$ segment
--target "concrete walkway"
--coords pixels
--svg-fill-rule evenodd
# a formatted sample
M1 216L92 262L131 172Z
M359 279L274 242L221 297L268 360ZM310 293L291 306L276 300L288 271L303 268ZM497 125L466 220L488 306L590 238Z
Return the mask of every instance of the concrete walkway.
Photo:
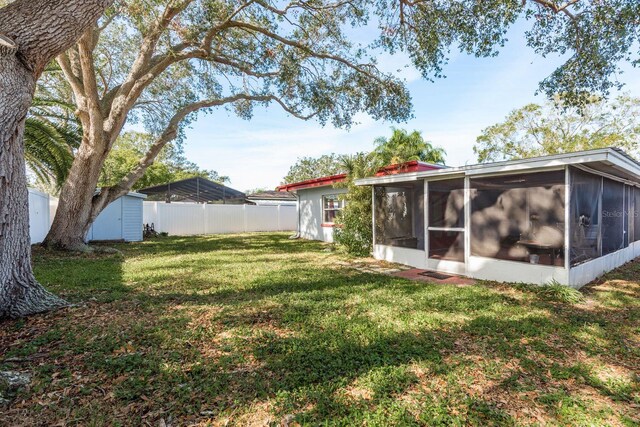
M357 260L347 261L340 261L336 264L343 266L353 268L364 273L369 273L384 274L403 278L411 280L439 284L462 286L469 286L475 284L476 280L460 276L434 272L434 271L419 269L404 265L391 263L370 258L362 258ZM433 277L425 274L433 273L447 277Z

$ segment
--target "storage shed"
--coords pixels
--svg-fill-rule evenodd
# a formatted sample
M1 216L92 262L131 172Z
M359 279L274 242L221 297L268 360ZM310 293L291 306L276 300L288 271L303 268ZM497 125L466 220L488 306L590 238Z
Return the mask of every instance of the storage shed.
M124 241L129 242L142 241L143 237L143 201L147 196L143 194L131 192L126 195L119 198L107 206L96 219L87 234L87 241Z

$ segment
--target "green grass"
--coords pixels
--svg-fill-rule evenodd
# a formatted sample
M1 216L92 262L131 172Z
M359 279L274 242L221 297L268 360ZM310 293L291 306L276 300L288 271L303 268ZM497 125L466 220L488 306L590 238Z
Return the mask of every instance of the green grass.
M36 250L33 257L37 279L51 290L77 304L71 308L0 325L0 370L15 369L34 372L34 383L8 408L0 412L0 424L157 425L163 419L176 425L200 424L277 425L284 420L301 424L355 425L640 425L640 264L630 264L608 275L603 282L580 293L556 286L542 288L485 283L464 287L428 284L357 271L339 263L342 257L317 242L289 240L284 233L162 239L116 246L123 254L70 256Z

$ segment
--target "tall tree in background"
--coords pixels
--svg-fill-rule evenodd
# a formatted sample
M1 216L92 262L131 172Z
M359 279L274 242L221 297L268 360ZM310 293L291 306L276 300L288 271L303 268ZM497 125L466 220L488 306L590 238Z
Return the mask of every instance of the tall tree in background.
M335 230L335 241L350 254L358 256L367 256L371 253L373 233L372 226L372 199L371 188L367 186L363 187L355 185L355 180L372 176L381 168L393 164L399 164L413 160L425 161L431 163L444 164L446 152L440 147L436 147L426 142L417 130L409 134L406 130L392 128L392 134L390 138L379 137L374 141L375 149L370 153L358 153L353 156L343 156L343 167L347 172L347 178L345 182L335 185L347 189L347 193L342 196L346 202L336 222L339 226Z
M59 209L45 243L62 248L84 248L82 239L91 222L108 203L131 189L166 143L181 135L181 130L197 110L226 106L248 118L254 105L276 104L300 119L314 118L340 126L349 126L355 112L366 112L376 119L403 120L410 116L409 98L403 83L379 71L373 58L383 51L406 51L425 78L440 77L452 46L476 56L493 56L504 43L506 30L520 18L528 19L532 26L525 35L527 42L539 55L573 52L565 64L540 84L546 93L564 92L571 103L583 102L587 92L607 93L616 83L615 74L621 61L638 61L631 48L638 39L637 22L640 6L636 0L588 1L561 3L537 0L502 0L443 2L376 1L372 2L273 2L261 0L173 0L161 1L131 0L114 6L75 46L58 59L74 97L85 134L66 185L62 189ZM116 184L94 192L104 161L127 120L138 120L157 136L154 143L127 176ZM379 28L379 37L362 46L351 41L359 29L366 33L372 22Z
M346 172L345 165L343 161L345 156L332 153L330 154L321 156L316 158L310 157L304 157L298 158L295 164L291 166L287 174L283 179L282 184L286 184L303 181L316 178L340 174Z
M27 114L33 98L37 79L51 59L74 43L109 4L109 0L62 1L58 0L17 0L0 9L0 318L25 316L63 305L65 302L46 291L34 278L31 266L28 208L28 198L23 139Z
M64 249L84 249L86 230L105 206L133 188L166 144L181 136L181 131L197 111L217 107L228 107L248 119L255 105L275 104L294 117L305 119L316 118L322 123L330 122L336 126L349 126L355 113L363 111L377 119L400 120L409 116L411 107L408 93L402 82L388 74L381 73L356 45L348 40L343 30L349 24L364 25L368 4L294 2L280 5L262 1L175 0L161 1L133 0L116 4L73 48L56 59L65 74L63 83L71 86L84 132L83 140L60 196L59 206L45 244ZM118 182L95 192L102 168L127 120L141 122L156 138L131 170Z
M640 146L640 99L626 96L620 96L610 102L595 98L581 110L564 105L559 98L544 105L530 104L511 112L502 123L498 123L483 130L474 147L479 162L485 162L532 157L614 146L620 148L637 157Z
M390 138L381 137L377 138L374 142L375 147L374 152L376 158L384 165L396 164L412 160L417 160L430 163L440 164L444 164L445 150L440 147L435 147L429 142L424 140L420 132L415 130L410 133L403 129L392 128L392 134Z
M202 169L185 158L179 149L169 143L159 154L152 165L148 167L142 177L133 185L132 189L136 190L147 187L159 185L194 177L200 177L219 182L229 181L227 177L221 176L215 171ZM122 134L116 141L103 166L98 186L103 187L115 185L123 179L137 163L140 157L144 155L153 141L153 136L145 133L129 131Z

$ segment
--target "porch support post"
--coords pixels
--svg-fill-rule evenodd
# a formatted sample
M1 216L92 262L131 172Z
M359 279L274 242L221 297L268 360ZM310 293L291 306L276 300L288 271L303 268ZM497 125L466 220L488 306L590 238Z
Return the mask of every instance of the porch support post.
M463 194L464 200L464 253L465 273L469 275L469 262L471 251L470 253L471 231L471 203L470 176L465 175L464 180L464 190Z
M376 232L375 221L376 221L375 212L376 208L375 201L375 186L373 185L371 186L372 192L372 251L375 259Z
M423 208L424 214L424 228L423 232L424 234L425 256L426 260L424 261L428 269L429 267L429 235L428 231L429 223L429 199L428 194L429 188L428 181L424 179L423 185L424 183L424 192L423 196L424 210Z
M570 270L570 256L571 252L570 248L571 242L571 219L570 215L571 209L571 175L569 166L565 166L565 199L564 220L565 224L564 249L564 266L566 270L567 283L566 284L570 286L572 285Z

